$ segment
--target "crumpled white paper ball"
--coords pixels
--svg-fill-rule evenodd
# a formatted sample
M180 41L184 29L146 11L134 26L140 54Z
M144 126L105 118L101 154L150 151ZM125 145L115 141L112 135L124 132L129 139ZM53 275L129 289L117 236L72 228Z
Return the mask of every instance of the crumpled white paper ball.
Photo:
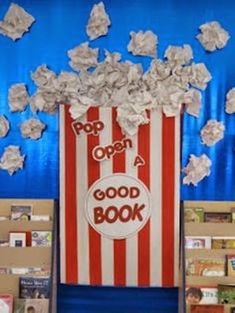
M228 32L224 29L222 27L219 22L215 21L214 21L207 23L203 24L199 27L201 31L201 33L196 36L196 37L207 51L213 52L217 49L221 49L225 47L230 37Z
M212 164L211 160L206 156L208 155L202 154L201 156L197 157L193 154L191 154L190 157L189 162L186 167L182 169L182 172L186 174L186 175L183 179L183 184L185 184L189 185L190 183L196 186L201 180L210 175L211 171L210 172L210 168Z
M110 26L111 22L108 15L105 10L105 7L103 2L98 3L100 4L95 4L92 9L91 11L89 20L86 29L86 31L91 41L101 36L103 36L107 34L108 30L108 26Z
M151 31L149 30L145 32L141 31L137 32L130 32L131 39L128 45L128 51L132 53L133 55L137 55L155 57L157 56L157 49L158 37Z
M25 84L15 84L11 86L8 92L8 100L11 113L12 112L20 112L24 111L26 107L29 102L29 97Z
M231 88L233 89L230 89L226 95L226 107L225 109L226 113L231 114L235 113L235 88Z
M212 146L222 139L223 139L224 135L225 127L222 122L218 122L217 120L210 119L212 120L208 120L206 124L202 129L200 133L202 141L202 143L207 145L208 146Z
M21 134L23 138L28 138L36 140L42 137L42 132L45 128L46 126L39 120L34 118L30 118L22 123L20 126L20 128Z
M193 58L193 53L192 49L190 45L189 45L186 44L181 47L182 46L168 46L168 47L165 52L164 57L171 63L181 65L185 65L189 63Z
M8 171L9 175L13 175L14 173L15 172L23 168L23 167L25 156L20 154L20 147L18 146L10 145L4 149L4 152L0 159L0 169Z
M2 138L6 136L8 132L10 127L8 119L4 116L0 116L0 138Z

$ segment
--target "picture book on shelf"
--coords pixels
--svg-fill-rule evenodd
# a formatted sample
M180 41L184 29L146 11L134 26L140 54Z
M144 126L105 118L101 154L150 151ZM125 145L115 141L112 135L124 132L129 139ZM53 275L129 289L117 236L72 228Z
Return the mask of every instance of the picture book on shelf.
M193 276L208 276L210 277L215 276L220 277L225 276L226 272L225 273L226 263L224 258L213 258L215 259L209 258L191 258L186 260L186 275Z
M200 286L187 286L186 289L185 299L187 304L218 304L218 288L213 286L214 287Z
M13 313L13 295L9 294L0 294L0 312L3 313Z
M19 280L20 298L27 299L48 299L50 295L50 278L34 277L20 277Z
M24 232L11 232L10 231L9 236L10 247L26 247L26 233Z
M204 215L204 222L217 223L231 223L232 221L232 214L229 212L205 212Z
M184 219L185 223L192 222L203 222L204 220L204 209L199 207L193 208L189 207L185 207L184 210Z
M235 276L235 255L226 255L227 265L227 276Z
M50 231L32 231L32 246L35 247L50 247L52 243L52 232Z
M235 237L212 237L212 249L235 249Z
M188 249L210 249L211 247L211 237L207 236L186 236L185 239L185 248Z
M218 287L218 300L220 304L235 304L235 285L223 284L219 284Z
M191 305L190 308L190 313L224 313L224 306L222 305Z
M27 221L31 219L32 211L32 206L30 205L18 205L15 204L11 205L11 220L23 220Z
M15 302L15 306L14 313L49 313L49 300L47 299L17 299Z

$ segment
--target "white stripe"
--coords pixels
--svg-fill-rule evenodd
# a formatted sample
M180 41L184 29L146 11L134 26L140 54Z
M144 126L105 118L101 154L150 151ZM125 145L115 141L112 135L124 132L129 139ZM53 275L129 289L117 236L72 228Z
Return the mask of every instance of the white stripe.
M151 111L150 132L150 179L151 205L150 234L150 286L162 286L162 113L155 110Z
M60 108L60 261L61 283L66 283L66 263L65 254L66 250L65 241L65 163L64 165L65 159L65 155L64 157L65 149L65 128L64 115L65 113L64 106L61 105Z
M90 284L89 273L89 238L88 223L85 216L84 208L85 198L87 191L88 187L87 166L87 135L83 132L78 136L76 138L76 167L77 173L76 177L77 199L77 238L78 248L77 246L78 254L78 280L79 284ZM85 119L84 117L83 123Z
M126 239L126 285L129 286L137 286L138 284L138 234L134 236ZM138 153L138 142L137 135L130 137L131 141L132 140L133 145L133 149L127 149L126 152L126 171L127 175L134 176L132 177L138 178L138 168L134 166L134 160Z
M175 260L174 265L174 285L178 287L179 279L179 238L180 234L179 231L179 227L180 199L180 180L179 182L180 176L180 124L181 120L180 116L175 118L175 170L175 221L175 231L174 235L175 241L175 245L174 249L175 253L174 260Z
M102 281L102 285L110 286L114 284L114 271L113 267L114 261L113 244L113 240L110 239L103 236L101 236L101 263ZM100 108L99 111L100 116L100 120L104 122L105 126L104 130L100 132L99 138L100 140L100 145L103 146L112 143L112 109L108 108ZM112 167L112 160L105 160L100 163L100 178L109 175L113 174Z

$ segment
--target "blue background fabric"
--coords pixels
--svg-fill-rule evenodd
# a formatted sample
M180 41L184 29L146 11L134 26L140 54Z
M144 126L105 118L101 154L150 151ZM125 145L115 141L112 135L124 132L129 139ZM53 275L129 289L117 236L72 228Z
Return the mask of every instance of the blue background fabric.
M235 115L228 115L224 113L225 93L235 85L235 21L234 16L235 4L234 0L199 0L195 1L179 0L103 0L112 22L108 35L91 42L91 46L121 52L123 58L141 63L146 70L151 60L147 57L135 57L128 53L126 47L129 41L129 32L152 29L159 37L158 54L161 59L168 44L174 45L191 44L193 49L195 62L205 62L213 77L203 96L203 105L199 119L185 114L183 118L182 151L182 167L187 164L191 152L197 155L206 153L213 162L211 175L203 180L197 187L189 186L181 186L181 200L235 200L234 159ZM16 3L22 6L37 19L30 31L21 39L15 42L6 37L0 36L0 115L4 114L11 121L11 130L8 136L0 140L0 156L7 145L20 145L22 153L26 155L25 168L11 177L4 171L0 170L0 198L59 198L59 131L58 114L38 114L39 118L48 125L42 138L37 141L21 139L19 128L20 123L33 115L29 109L22 113L10 113L8 109L7 93L10 86L15 83L26 83L31 95L36 89L30 78L30 72L35 70L40 64L46 64L57 73L63 70L71 70L68 64L67 50L72 48L88 39L85 30L90 10L97 1L89 0L17 0ZM132 289L73 287L59 285L58 313L90 312L111 313L121 312L136 313L177 313L177 289ZM232 36L224 50L211 53L206 52L195 38L200 24L217 19ZM224 140L209 148L201 144L199 134L201 128L210 117L225 122L226 131ZM0 0L0 19L2 19L10 4L11 0Z

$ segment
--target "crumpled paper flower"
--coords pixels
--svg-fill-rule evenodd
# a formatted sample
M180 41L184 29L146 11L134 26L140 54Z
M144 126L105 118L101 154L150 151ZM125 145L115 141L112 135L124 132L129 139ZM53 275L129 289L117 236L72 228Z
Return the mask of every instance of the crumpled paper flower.
M15 84L11 86L8 92L8 100L11 113L12 112L17 112L17 111L21 112L25 110L25 108L29 101L29 97L25 84Z
M23 168L23 164L24 162L25 156L20 154L20 147L18 146L10 145L4 149L4 152L0 159L0 169L8 171L9 175L13 175L14 173L15 172Z
M230 114L235 113L235 88L231 88L233 89L230 89L228 93L226 95L226 107L225 109L226 113Z
M31 73L31 77L37 87L42 88L40 89L46 88L46 89L50 88L50 89L55 87L56 75L54 72L48 69L47 65L43 64L36 69L36 71Z
M201 31L202 32L195 37L200 41L200 42L206 50L211 52L216 50L217 49L221 49L226 46L227 42L230 38L229 34L226 30L221 27L220 23L216 21L214 21L207 23L203 24L199 27Z
M206 124L202 129L200 133L201 135L202 143L207 145L208 146L212 146L222 139L223 139L224 135L225 127L222 122L219 122L215 120L211 119L212 120L208 120Z
M189 63L193 58L193 53L192 49L190 45L185 44L183 47L177 46L168 46L168 47L165 52L164 57L171 63L177 65L185 65Z
M199 114L201 106L202 96L199 90L192 88L190 88L184 95L183 103L185 104L186 108L186 112L191 115L197 117L199 117Z
M203 90L207 87L207 83L212 79L212 77L210 73L206 67L204 63L199 63L197 64L192 64L191 67L191 72L189 77L190 79L190 83L192 86L197 88Z
M103 2L98 3L100 4L95 4L92 9L91 11L89 20L86 29L86 31L90 39L91 40L95 39L99 37L107 34L108 30L108 26L112 25L111 24L109 17L105 10L105 8Z
M8 119L4 116L0 116L0 137L2 138L6 136L9 130L9 128L10 128Z
M98 57L98 53L99 49L98 48L94 49L90 48L88 44L88 42L85 42L68 51L68 55L71 60L68 64L76 71L86 70L92 67L96 67L98 63L97 59Z
M212 164L211 160L204 154L203 153L200 157L196 157L193 153L192 155L191 153L189 162L186 167L182 169L182 172L186 174L186 175L183 179L183 184L185 184L189 185L190 183L194 185L195 186L197 186L198 182L199 182L211 173L210 168Z
M22 136L22 137L36 140L42 137L42 132L45 128L46 126L40 120L33 118L31 118L27 120L20 125L20 129Z
M26 12L23 8L16 4L12 3L9 8L5 16L3 21L0 21L0 34L2 34L9 37L14 41L22 37L25 32L28 32L30 27L35 20L33 16Z
M145 32L141 31L137 32L130 32L131 39L128 45L128 51L132 53L134 55L148 56L156 58L157 54L156 48L157 50L158 37L151 31L149 30Z

